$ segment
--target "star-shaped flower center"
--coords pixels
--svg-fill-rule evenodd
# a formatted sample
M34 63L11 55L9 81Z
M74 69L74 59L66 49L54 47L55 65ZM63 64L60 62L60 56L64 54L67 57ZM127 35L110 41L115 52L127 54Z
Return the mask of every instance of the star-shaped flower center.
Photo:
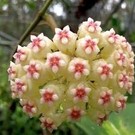
M24 70L27 72L27 76L30 78L38 79L40 75L39 72L41 70L40 65L35 62L36 61L31 61L29 65L24 66Z
M60 59L59 57L54 57L56 56L50 58L50 65L51 67L55 66L59 67L59 63Z
M18 50L17 51L14 55L13 57L14 57L17 63L18 63L25 60L26 59L26 55L25 51L24 51L20 49Z
M41 100L40 98L41 103L46 103L51 104L55 102L57 99L58 101L58 96L54 91L53 89L49 89L45 88L47 89L42 89L40 93L41 93Z
M104 80L108 79L107 78L107 77L112 78L112 74L113 76L112 71L112 67L113 69L112 64L103 64L97 68L97 72L101 75L101 79Z
M120 37L117 33L116 35L114 29L110 29L112 30L108 31L108 40L111 44L115 43L119 43L118 42L120 38Z
M38 38L33 39L32 44L33 46L32 47L38 46L36 47L40 48L40 43L41 39L37 37Z
M106 120L107 120L107 117L109 117L105 114L101 114L103 115L99 115L98 118L98 123L101 124Z
M76 63L75 66L75 72L74 70L75 73L78 72L82 74L85 67L84 65L80 63Z
M98 101L99 104L104 105L109 103L110 101L111 103L112 97L112 92L109 90L105 91L104 91L100 93L100 97Z
M95 21L91 18L88 18L87 25L89 33L90 32L100 32L102 30L100 26L101 22L97 21L93 22Z
M80 109L76 107L74 107L69 109L68 110L69 116L71 119L76 120L80 118L84 112L85 111L83 111Z
M118 81L120 82L118 82L120 87L122 88L126 88L127 90L129 82L129 77L130 76L126 75L126 73L121 73L123 74L120 74L118 78L120 79Z
M21 103L23 107L24 112L25 112L31 116L33 116L33 113L34 115L37 111L37 107L33 104L30 102L24 101L24 104L23 102Z

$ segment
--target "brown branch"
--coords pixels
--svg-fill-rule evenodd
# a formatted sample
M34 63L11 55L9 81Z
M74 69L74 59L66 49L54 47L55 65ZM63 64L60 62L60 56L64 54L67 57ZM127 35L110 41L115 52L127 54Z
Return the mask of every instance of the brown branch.
M39 12L33 21L28 28L27 30L26 28L26 30L20 39L18 43L20 46L23 42L31 32L38 24L42 19L42 18L44 15L49 6L53 0L46 0L46 1L43 7Z
M120 0L120 1L114 8L111 13L110 13L102 26L104 27L107 26L107 25L109 21L113 15L114 14L118 11L120 7L124 0Z

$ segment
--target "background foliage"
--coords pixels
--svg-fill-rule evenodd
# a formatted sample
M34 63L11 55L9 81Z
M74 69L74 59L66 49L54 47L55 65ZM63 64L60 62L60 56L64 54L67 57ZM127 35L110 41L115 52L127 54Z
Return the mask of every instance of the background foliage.
M27 135L42 135L43 133L40 127L40 123L38 122L37 118L30 118L23 113L18 101L11 99L10 91L9 87L7 74L7 70L11 56L12 55L21 36L29 25L33 19L36 15L38 11L42 7L45 0L0 0L0 64L0 126L0 135L16 135L20 134ZM135 0L96 0L92 1L86 0L54 0L48 11L52 15L56 21L58 26L62 27L68 24L71 26L72 31L76 31L79 24L81 22L90 16L96 20L102 20L102 26L105 30L113 27L119 34L123 34L133 46L134 49L135 41ZM91 122L88 118L84 117L80 122L64 123L60 126L59 130L53 133L55 135L135 135L135 116L134 118L135 110L135 89L134 87L132 96L129 95L127 108L122 112L118 114L116 113L112 113L108 120L100 127ZM53 33L48 24L47 20L42 20L38 26L34 30L31 34L37 34L43 31L47 36L52 37ZM24 44L25 45L28 40L28 38Z

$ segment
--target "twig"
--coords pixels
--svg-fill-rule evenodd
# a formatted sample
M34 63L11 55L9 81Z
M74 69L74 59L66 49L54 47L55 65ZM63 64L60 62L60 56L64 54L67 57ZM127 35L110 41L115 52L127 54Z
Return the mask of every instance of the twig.
M105 27L106 26L113 15L114 14L117 12L124 0L120 0L120 1L115 7L109 15L102 26Z
M43 135L52 135L47 129L43 129Z
M17 40L16 38L2 31L0 31L0 36L8 40L12 41Z
M33 21L28 28L27 30L26 28L26 30L19 41L18 43L20 46L23 42L34 28L35 28L42 19L42 18L44 15L49 6L53 0L46 0L46 1L43 7L39 12Z
M42 19L43 18L46 11L53 0L46 0L41 10L40 10L35 18L28 28L26 30L20 39L18 43L18 45L20 45L21 46L24 41L31 32L39 23ZM17 45L15 49L13 52L13 55L17 50ZM13 58L13 56L11 60L15 60Z
M125 34L125 36L128 40L131 30L132 32L132 27L129 26L132 26L133 19L134 17L132 16L134 16L135 2L134 0L133 4L130 14L128 22L127 29L128 29Z
M55 28L57 27L57 25L54 19L50 14L46 14L43 18L48 26L51 28L52 32L56 33L55 32Z

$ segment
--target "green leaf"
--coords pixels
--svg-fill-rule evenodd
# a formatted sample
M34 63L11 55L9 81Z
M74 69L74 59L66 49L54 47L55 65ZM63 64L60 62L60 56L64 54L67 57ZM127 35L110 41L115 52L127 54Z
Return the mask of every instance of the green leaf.
M85 135L107 135L107 133L104 129L104 128L101 127L94 123L87 117L83 117L80 122L77 122L76 124L80 129L84 131Z
M128 104L126 109L122 111L119 113L112 113L108 121L104 122L103 126L101 127L105 128L103 129L107 131L108 135L135 135L135 104Z

